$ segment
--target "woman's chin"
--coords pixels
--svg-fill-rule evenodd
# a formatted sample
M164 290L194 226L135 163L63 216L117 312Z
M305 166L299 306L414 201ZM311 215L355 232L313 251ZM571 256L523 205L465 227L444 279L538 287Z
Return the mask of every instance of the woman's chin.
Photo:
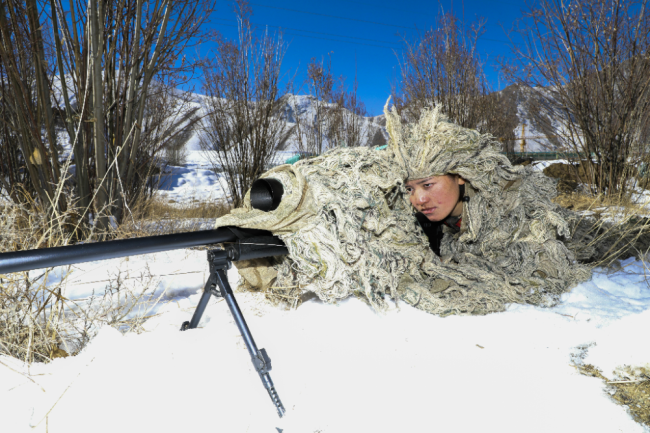
M434 222L438 222L442 220L444 218L439 217L435 212L429 213L424 213L423 211L423 213L427 218L430 221Z

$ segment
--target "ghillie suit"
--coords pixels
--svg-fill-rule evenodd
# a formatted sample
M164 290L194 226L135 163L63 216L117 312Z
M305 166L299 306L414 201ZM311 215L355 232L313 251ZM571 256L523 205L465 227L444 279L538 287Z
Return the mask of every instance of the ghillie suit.
M313 291L324 301L333 302L355 294L367 300L379 311L385 307L384 294L397 298L400 279L405 273L419 274L419 264L434 258L408 204L403 200L403 177L399 167L395 165L388 152L360 147L335 149L321 156L272 169L261 177L277 178L284 186L284 196L277 209L268 213L251 208L249 193L244 200L244 206L217 220L217 227L227 225L270 230L281 238L289 249L289 255L272 263L264 259L236 263L247 288L263 289L269 299L286 300L294 304L304 291Z
M437 110L424 112L417 124L403 125L395 112L386 112L390 141L388 150L361 148L336 149L319 157L269 171L264 176L279 179L285 188L285 197L276 211L266 212L252 209L247 195L244 208L217 220L217 226L232 225L270 230L281 237L288 247L290 254L277 262L253 261L238 268L248 286L264 290L271 299L296 299L305 291L313 291L324 301L333 302L355 293L380 311L385 307L384 296L400 298L417 307L434 314L483 314L503 310L509 302L553 305L561 293L591 275L588 267L574 263L573 255L560 239L570 239L571 229L567 211L560 209L549 200L555 195L554 182L529 168L513 167L497 150L491 138L448 122ZM404 185L404 181L441 174L458 174L466 180L466 194L470 200L464 206L461 230L457 234L445 233L441 243L441 257L435 256L414 216Z
M528 166L512 166L505 156L499 153L497 144L491 136L450 123L438 110L423 112L419 123L403 125L396 111L386 111L390 145L397 163L407 172L407 179L418 179L447 174L456 174L466 180L465 193L469 201L464 204L460 231L456 233L446 229L440 246L441 260L423 264L422 268L425 273L446 282L439 287L449 286L437 294L428 293L419 285L405 287L400 296L410 303L428 311L438 313L441 309L440 302L454 304L449 312L485 313L504 309L504 304L514 302L541 305L552 305L557 302L559 295L574 285L589 278L590 272L588 267L575 262L575 256L565 243L571 240L572 231L578 223L577 216L550 201L556 194L555 182Z

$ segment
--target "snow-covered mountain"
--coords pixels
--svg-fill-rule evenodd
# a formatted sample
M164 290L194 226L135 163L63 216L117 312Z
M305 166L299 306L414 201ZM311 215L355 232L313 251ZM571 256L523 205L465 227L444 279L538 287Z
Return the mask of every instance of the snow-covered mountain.
M520 152L522 139L525 139L524 152L544 152L562 150L562 141L557 135L559 130L563 136L565 120L565 116L559 104L553 96L552 89L531 89L516 85L511 85L498 92L507 100L516 103L518 122L515 132L517 139L514 148L515 152Z
M505 97L507 103L515 103L517 114L517 125L514 131L516 139L514 152L521 152L521 138L525 139L524 152L544 152L561 150L562 146L561 140L557 136L557 131L564 131L564 115L558 103L552 95L552 89L544 89L536 92L518 85L511 85L498 92ZM282 119L290 125L294 125L298 116L307 119L316 117L317 104L323 104L312 95L294 95L288 94L283 98ZM363 125L365 135L363 145L370 146L379 146L387 143L388 135L385 127L386 120L384 115L369 117L360 117L346 110L349 116L354 117ZM297 150L296 143L292 141L293 147L289 145L283 151Z
M335 104L321 102L315 97L311 95L301 95L285 94L280 101L279 117L288 124L289 127L294 127L297 123L302 122L308 125L313 125L318 121L319 113L323 113L320 117L325 117L327 113L338 109L342 111L341 115L345 118L346 125L351 125L360 129L361 140L360 141L362 146L380 146L386 144L388 136L385 126L385 119L383 115L371 117L360 116L345 108L337 108ZM295 136L282 150L299 150L298 141Z
M514 84L496 92L504 96L508 103L513 102L516 106L518 122L514 132L517 139L514 148L515 153L521 151L521 139L525 138L525 152L533 152L553 151L561 149L561 141L557 136L557 131L566 130L562 126L565 117L558 103L552 95L552 89L533 90ZM318 111L334 110L336 105L322 102L312 95L302 95L286 94L278 102L278 118L287 123L288 128L294 127L299 120L315 123ZM342 109L348 123L358 125L361 130L361 144L365 146L380 146L386 144L388 136L385 126L385 115L370 117L359 116L346 109ZM190 96L179 90L178 98L188 100L188 108L200 107L199 115L205 114L207 108L206 103L207 98L203 95L194 93ZM60 110L64 109L60 77L56 75L53 79L53 102ZM301 150L297 139L294 137L282 144L280 150L284 152L297 152ZM197 136L189 140L187 150L194 151L200 150ZM72 93L70 103L74 109L79 109L77 102ZM66 77L66 82L69 89L73 88L71 77Z

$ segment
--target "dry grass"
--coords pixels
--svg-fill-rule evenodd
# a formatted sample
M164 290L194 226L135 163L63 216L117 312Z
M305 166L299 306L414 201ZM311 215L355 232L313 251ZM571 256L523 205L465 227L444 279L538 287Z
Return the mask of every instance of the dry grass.
M215 219L231 211L231 206L227 203L223 201L213 201L207 202L195 201L182 204L158 198L154 198L137 208L134 216L144 219L166 218L179 219L183 219L206 218Z
M134 207L130 216L117 230L115 234L117 238L124 238L136 236L143 236L191 231L207 228L213 220L230 212L232 208L227 201L211 201L207 202L195 201L184 203L178 203L155 197Z
M62 295L61 284L66 277L52 276L54 280L59 279L58 283L45 285L51 274L51 268L38 273L19 272L0 276L0 353L18 358L27 362L38 361L46 361L54 357L63 341L60 334L65 299ZM72 239L71 232L78 236L82 230L75 230L78 212L70 211L63 215L48 216L35 202L27 199L23 205L2 201L0 213L0 252L6 252L67 245ZM74 209L73 204L68 202L68 209Z
M602 195L594 196L580 192L576 170L554 163L543 172L549 176L558 178L558 197L554 200L557 204L586 216L583 222L591 225L591 240L588 245L599 250L598 259L593 266L609 266L617 264L618 260L634 255L645 262L650 250L650 221L646 216L648 203L639 203L631 200L629 194L611 197ZM592 377L596 377L604 381L613 401L627 409L636 422L650 427L650 370L646 368L637 368L633 370L628 366L613 373L613 379L608 379L601 371L591 364L583 364L579 356L574 359L574 364L580 373ZM578 348L584 353L589 347Z
M609 213L614 209L616 212L626 216L642 216L649 213L646 207L647 203L639 203L635 202L626 196L618 196L612 197L601 195L594 196L581 192L562 192L558 191L558 195L553 201L563 207L578 212L588 211L599 217Z
M604 381L607 385L607 389L614 401L627 409L635 421L644 425L650 428L650 370L646 368L638 368L633 371L628 367L624 371L622 377L619 375L611 380L604 376L602 372L591 364L575 365L580 373L592 377L596 377Z
M3 276L1 280L0 291L0 354L12 356L27 362L38 361L46 361L53 358L53 353L62 341L59 334L61 313L63 302L60 285L54 285L46 288L42 283L43 279L48 277L47 272L30 281L27 273L22 272Z
M629 193L612 196L588 194L580 185L581 165L573 166L557 163L544 168L545 175L558 179L558 195L553 202L577 213L581 218L577 223L577 234L574 239L581 238L583 246L576 254L581 260L590 262L595 266L607 267L618 264L619 260L634 256L644 261L650 249L650 219L647 218L649 202L641 203L633 200Z
M37 274L25 272L14 273L0 276L0 353L18 358L27 362L38 361L46 361L52 358L62 340L60 333L61 323L65 299L62 295L61 283L46 285L51 270L46 270ZM22 205L4 202L0 215L0 251L5 252L63 245L67 244L69 239L67 230L74 222L76 214L60 215L50 219L32 202Z
M638 203L633 200L628 192L612 196L602 194L594 195L584 191L581 184L588 176L581 164L572 165L559 163L555 163L550 165L543 170L544 174L558 180L557 188L558 192L558 196L554 201L564 207L571 210L578 211L592 211L596 213L603 213L598 211L604 209L615 209L616 211L625 215L641 215L647 213L645 206L649 203Z
M648 203L636 203L624 197L591 196L583 193L573 192L558 195L553 201L558 204L577 213L579 217L575 224L576 228L573 238L577 245L576 256L579 260L590 263L594 266L605 267L618 267L619 261L633 256L645 261L650 249L650 220L647 216L648 212Z
M58 268L55 275L51 268L38 272L19 272L0 276L0 353L29 362L46 362L54 358L76 353L88 343L100 327L108 325L126 332L140 332L152 308L160 300L154 297L155 290L154 277L146 270L137 277L126 278L118 272L107 279L105 288L85 299L67 300L63 290L68 278L67 270ZM98 234L93 232L93 228L81 228L78 224L80 212L71 202L65 215L49 216L32 201L22 205L6 202L0 204L0 252L6 252L68 245L80 240L95 240ZM230 207L222 203L191 203L184 205L169 203L154 199L134 207L128 223L120 226L109 235L112 239L185 231L199 228L183 222L200 220L208 224L217 217L229 212Z
M46 362L52 359L76 354L90 341L101 327L106 325L114 327L124 332L141 332L143 323L148 318L150 310L156 303L154 278L146 271L137 277L128 281L119 273L110 276L105 289L84 299L69 300L62 293L69 274L64 273L59 280L59 275L53 275L50 268L33 277L34 273L22 272L2 276L2 283L0 287L0 354L11 356L27 362ZM59 281L51 285L46 283L49 277Z

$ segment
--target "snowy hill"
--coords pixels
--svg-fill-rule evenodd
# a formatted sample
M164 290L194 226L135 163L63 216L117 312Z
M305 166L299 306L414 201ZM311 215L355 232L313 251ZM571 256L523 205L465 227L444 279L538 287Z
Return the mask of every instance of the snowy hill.
M206 200L204 199L216 200L218 196L223 196L223 191L226 187L220 176L211 171L214 167L215 158L201 148L199 132L195 130L184 145L184 153L186 157L186 163L184 167L167 167L161 178L161 196L178 203L184 202L189 199ZM302 122L303 139L309 129L313 128L318 119L318 103L322 111L335 108L333 104L324 104L317 101L315 97L308 95L297 95L287 94L278 101L277 115L278 121L285 123L286 129L297 130L296 126L298 121ZM367 117L359 116L343 108L342 113L348 123L359 130L361 144L367 146L380 146L386 144L388 136L385 126L385 120L384 116ZM283 164L289 159L299 153L305 153L305 149L301 149L300 142L295 133L279 149L273 163L275 165ZM188 108L199 108L198 115L203 116L207 110L206 97L195 93ZM330 147L330 143L325 139L325 150ZM206 123L203 127L209 127Z
M300 120L312 123L317 120L319 105L323 107L322 111L331 110L335 108L334 104L319 102L317 98L311 95L299 95L287 94L281 99L282 107L278 110L282 113L280 117L292 127ZM361 145L366 146L380 146L386 144L388 136L385 126L385 119L383 115L372 117L363 117L351 112L347 109L343 108L344 116L349 118L348 123L357 123L360 127L362 131L362 136ZM295 139L284 150L297 150L297 142Z
M534 92L529 89L515 85L511 85L498 92L516 103L517 110L518 124L515 130L515 136L519 139L526 137L524 152L546 152L560 150L561 144L556 135L557 130L562 131L566 129L562 125L564 115L556 100L552 96L551 89L543 89L538 92ZM515 152L521 152L520 145L521 141L517 140L514 147Z
M508 101L514 101L517 109L518 124L515 130L515 136L519 139L526 137L525 152L544 152L560 150L561 144L556 135L556 127L561 131L565 129L561 126L564 114L553 97L549 88L538 92L532 92L528 89L515 85L511 85L498 92L506 97ZM290 124L295 124L296 116L315 116L315 107L318 102L315 97L307 95L288 95L283 99L286 101L283 110L283 119ZM361 118L360 120L364 127L366 138L363 145L370 146L379 146L387 143L388 136L385 126L385 117L383 114L378 116ZM514 147L515 152L520 152L520 141L517 140ZM285 150L292 150L290 146Z
M563 116L562 111L553 97L550 89L535 92L517 85L511 85L496 93L504 95L510 100L515 100L517 108L518 126L514 129L516 138L527 137L525 151L531 152L557 151L561 144L555 136L554 128L561 124ZM279 100L278 118L285 122L289 128L294 127L298 118L313 121L316 117L317 105L332 108L333 104L319 102L314 96L286 94ZM384 115L369 117L358 116L346 109L342 109L348 116L360 124L362 129L362 146L380 146L387 143L388 136L385 126L385 119ZM200 108L200 114L205 114L206 105L205 96L198 94L192 94L190 106ZM60 88L60 76L53 77L54 98L60 109L63 109L63 101ZM297 140L291 139L279 149L283 152L290 155L300 151ZM187 146L189 152L199 151L198 137L192 137ZM520 141L516 141L514 152L520 152ZM73 108L77 108L77 102L74 98L70 101ZM71 78L67 80L68 88L72 86Z

